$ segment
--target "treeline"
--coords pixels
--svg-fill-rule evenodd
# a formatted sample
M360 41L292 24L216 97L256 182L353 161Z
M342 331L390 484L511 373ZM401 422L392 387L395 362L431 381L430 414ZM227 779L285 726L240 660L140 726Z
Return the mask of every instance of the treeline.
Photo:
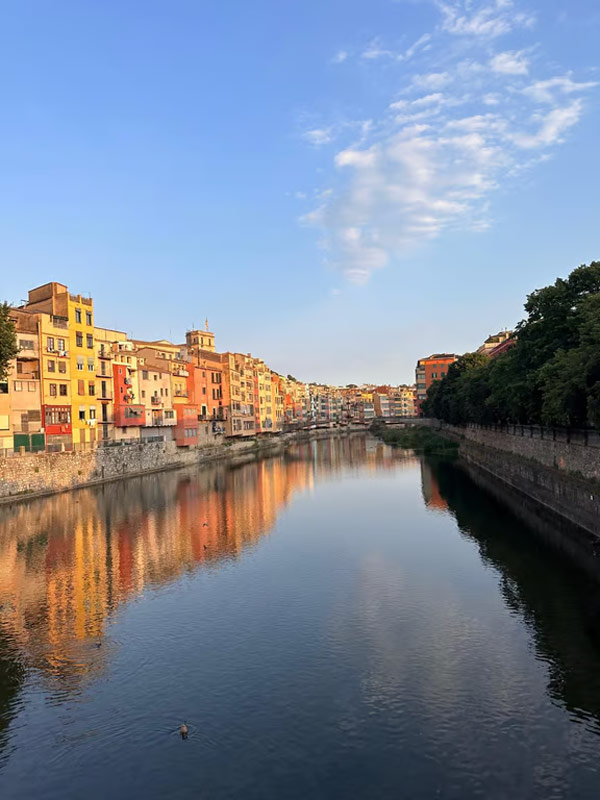
M503 423L537 424L580 427L592 426L600 428L600 261L576 268L566 279L558 278L554 284L535 291L529 295L525 304L526 317L517 327L515 344L494 359L479 353L467 353L450 366L445 379L432 384L422 407L423 414L454 424L473 422L482 424Z

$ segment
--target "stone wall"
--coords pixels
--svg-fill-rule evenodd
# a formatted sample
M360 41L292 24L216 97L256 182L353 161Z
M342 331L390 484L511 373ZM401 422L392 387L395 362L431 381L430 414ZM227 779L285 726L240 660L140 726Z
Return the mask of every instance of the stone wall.
M79 452L67 452L26 454L0 458L0 503L40 496L147 473L225 458L240 463L260 456L282 452L292 443L312 438L346 435L334 429L307 433L285 434L274 437L253 438L240 441L224 441L222 437L217 443L189 449L177 447L175 442L142 442Z
M600 536L600 451L595 434L582 435L531 426L511 426L507 428L484 427L473 425L460 427L429 420L427 424L460 442L459 455L473 470L484 471L563 518L596 536Z
M437 423L437 427L472 442L521 456L535 461L548 467L580 476L589 480L600 481L600 438L597 433L572 432L542 428L538 426L525 426L487 427L472 425L461 427L452 426L442 423Z

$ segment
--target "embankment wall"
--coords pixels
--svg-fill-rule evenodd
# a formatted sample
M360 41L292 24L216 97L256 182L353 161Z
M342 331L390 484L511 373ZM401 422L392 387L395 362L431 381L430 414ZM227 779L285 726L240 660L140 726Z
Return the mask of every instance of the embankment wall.
M78 452L36 453L0 458L0 503L32 498L157 471L176 468L226 458L235 463L240 463L271 454L283 452L290 444L301 441L345 435L352 432L329 430L283 434L276 437L241 441L224 441L193 449L178 448L174 442L142 442L125 446L98 448L94 450Z
M458 427L440 423L429 424L442 433L459 441L459 457L470 466L471 470L482 471L507 484L516 491L534 500L545 508L600 538L600 449L580 436L574 441L567 441L567 434L543 434L543 430L517 426L502 430L472 426Z

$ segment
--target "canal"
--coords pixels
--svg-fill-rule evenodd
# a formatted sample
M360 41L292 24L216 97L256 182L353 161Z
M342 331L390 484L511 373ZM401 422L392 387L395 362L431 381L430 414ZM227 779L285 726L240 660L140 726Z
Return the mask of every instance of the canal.
M587 609L598 606L598 587L518 520L509 504L479 488L455 463L392 449L365 435L298 445L285 455L233 468L223 464L158 474L0 509L0 798L194 798L259 800L423 798L598 798L600 794L600 652ZM184 742L177 731L184 720L190 733Z

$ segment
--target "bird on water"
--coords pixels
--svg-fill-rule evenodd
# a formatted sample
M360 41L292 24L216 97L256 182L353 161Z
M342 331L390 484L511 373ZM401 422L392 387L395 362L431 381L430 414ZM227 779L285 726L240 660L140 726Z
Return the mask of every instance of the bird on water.
M180 735L182 739L187 739L188 737L188 727L185 721L180 727L179 732L180 730Z

